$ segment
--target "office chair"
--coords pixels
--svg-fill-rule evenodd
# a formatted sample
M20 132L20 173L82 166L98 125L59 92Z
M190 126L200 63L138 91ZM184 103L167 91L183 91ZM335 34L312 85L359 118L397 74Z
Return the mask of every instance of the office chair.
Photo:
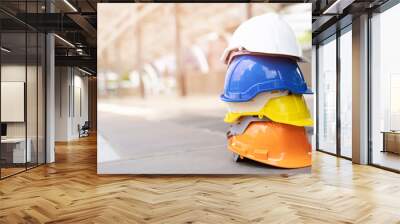
M81 125L78 125L79 133L79 138L82 137L87 137L89 134L90 124L89 126L89 121L85 121L85 122L80 128L79 126Z

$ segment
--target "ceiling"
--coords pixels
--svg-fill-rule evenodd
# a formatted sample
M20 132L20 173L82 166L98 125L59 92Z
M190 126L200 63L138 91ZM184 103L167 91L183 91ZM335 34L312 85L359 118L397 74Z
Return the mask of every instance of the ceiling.
M46 0L25 1L19 0L0 0L0 17L2 32L15 34L8 34L3 38L11 38L15 43L17 50L21 40L19 33L26 28L43 32L55 32L60 38L56 38L56 62L60 65L82 66L96 74L97 62L97 39L107 42L116 38L118 34L108 33L97 37L97 13L98 3L136 2L134 1L102 0L47 0L47 7ZM376 8L389 0L306 0L302 1L292 0L271 0L269 1L255 1L262 2L312 3L312 28L313 42L315 43L334 32L333 28L338 22L346 17L351 21L351 17L356 16L360 13ZM191 20L181 21L183 27L189 27L184 36L194 40L202 33L207 32L213 32L213 28L207 24L211 23L215 26L225 26L227 31L233 30L237 21L234 21L237 8L232 3L232 7L222 8L216 7L211 10L205 5L189 4L181 9L183 14L192 14L194 18L202 18L204 22L196 24L196 28L190 29L193 24ZM143 32L150 32L157 33L164 25L168 26L168 20L172 20L167 15L172 8L165 7L160 9L160 4L145 4L135 5L133 10L137 13L137 18L149 22L154 20L153 16L162 21L156 26L146 26ZM148 39L144 41L145 49L155 50L152 54L156 55L168 50L168 46L164 49L151 48L160 41L154 39ZM130 16L122 9L120 13L109 16L119 17L122 23L116 23L119 27L135 21L123 20L124 16ZM166 35L162 37L161 41L173 43ZM232 16L233 20L223 21L225 15ZM220 14L220 17L211 15ZM103 51L104 46L98 50ZM240 21L242 18L237 17Z
M13 48L13 51L7 54L7 58L18 57L18 55L24 55L25 45L25 30L42 33L45 32L53 32L57 34L55 40L56 65L73 66L77 66L87 70L95 75L97 67L96 58L97 39L96 35L97 31L97 1L93 0L47 0L47 6L45 0L34 1L8 0L1 0L0 5L0 17L2 33L4 38L9 38L7 47ZM28 59L31 46L28 43Z
M390 0L310 0L313 4L312 30L313 40L313 44L317 44L332 35L335 34L338 29L341 29L351 24L353 18L365 13L371 12L384 4Z

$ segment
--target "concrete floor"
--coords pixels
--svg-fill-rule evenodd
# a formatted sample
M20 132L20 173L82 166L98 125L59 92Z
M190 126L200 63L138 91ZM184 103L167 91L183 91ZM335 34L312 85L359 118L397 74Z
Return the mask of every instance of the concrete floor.
M193 97L184 99L172 98L162 98L143 100L136 99L124 100L103 100L99 102L98 111L98 173L103 174L290 174L310 172L310 168L296 169L279 169L259 163L247 160L238 163L233 162L231 152L227 150L225 133L228 127L223 121L225 110L224 106L217 97Z

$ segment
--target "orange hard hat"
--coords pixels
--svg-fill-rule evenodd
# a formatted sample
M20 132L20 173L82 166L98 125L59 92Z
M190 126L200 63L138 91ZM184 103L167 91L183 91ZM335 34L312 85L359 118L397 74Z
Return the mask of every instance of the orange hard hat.
M270 165L283 168L297 168L311 166L311 146L308 140L306 131L304 127L296 126L269 121L263 121L261 122L252 122L248 127L243 134L229 137L228 142L228 148L235 153L247 158Z

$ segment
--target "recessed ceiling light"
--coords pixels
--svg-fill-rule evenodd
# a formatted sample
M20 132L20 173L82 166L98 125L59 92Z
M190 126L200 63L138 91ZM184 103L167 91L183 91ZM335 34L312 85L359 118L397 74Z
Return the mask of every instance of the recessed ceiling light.
M90 76L93 75L91 73L78 67L78 71L79 70L84 73Z
M78 11L68 0L64 0L64 3L68 5L73 11L78 12Z
M327 14L342 14L344 9L353 3L356 0L337 0L327 8L322 14L326 15Z
M4 47L1 47L1 51L3 51L7 53L10 53L12 51Z
M75 48L75 45L74 45L70 42L60 36L56 34L53 35L68 45L74 48Z

